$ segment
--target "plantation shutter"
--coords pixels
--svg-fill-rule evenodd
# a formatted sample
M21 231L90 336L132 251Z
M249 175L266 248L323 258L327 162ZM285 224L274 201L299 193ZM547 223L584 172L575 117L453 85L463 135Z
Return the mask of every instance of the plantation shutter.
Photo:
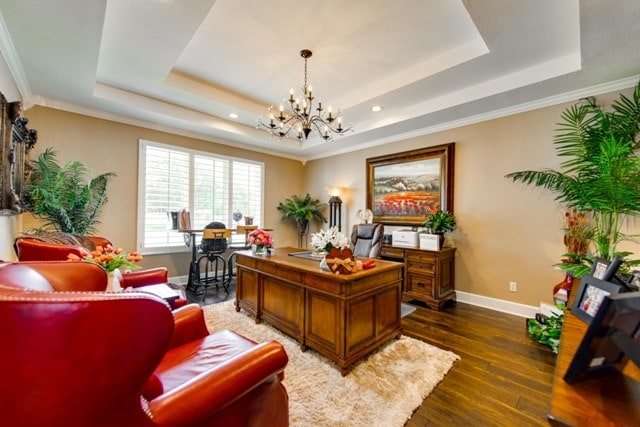
M233 193L233 203L234 211L239 211L248 216L253 216L254 220L254 224L263 225L261 216L262 198L262 169L261 165L233 160L233 175L232 179Z
M184 247L183 235L171 230L168 212L189 208L190 171L189 158L189 152L147 144L141 144L144 171L142 175L144 179L143 196L143 243L141 248L174 247Z
M228 222L229 216L229 178L230 160L202 155L195 155L194 166L194 211L192 216L195 228L200 229L213 221L223 222L229 228L231 226Z
M256 225L262 226L264 179L264 163L256 162L201 152L140 140L139 180L138 249L144 253L161 253L190 250L185 246L183 233L171 229L168 212L189 209L192 229L201 229L211 222L216 221L224 223L229 228L233 229L239 224L232 219L233 212L241 211L244 216L252 216ZM245 236L233 234L233 242L244 242Z

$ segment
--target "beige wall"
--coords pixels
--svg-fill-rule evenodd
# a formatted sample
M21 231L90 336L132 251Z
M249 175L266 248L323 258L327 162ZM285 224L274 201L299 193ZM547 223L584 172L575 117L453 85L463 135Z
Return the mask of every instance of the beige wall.
M264 225L274 229L274 239L278 245L292 245L297 241L295 226L281 222L279 213L276 208L279 202L293 194L300 194L303 190L303 166L300 162L200 140L43 107L34 107L23 114L29 118L29 127L38 130L38 142L30 157L35 158L47 147L53 147L58 153L58 159L60 163L78 160L88 165L98 173L111 171L117 174L108 187L108 201L101 216L98 234L107 236L117 245L129 250L135 249L137 226L136 222L137 194L138 140L142 139L194 149L265 162L265 190ZM188 269L189 253L147 256L141 263L143 267L168 266L170 276L187 275ZM37 224L29 214L23 220L23 230Z
M565 251L562 242L563 212L549 192L509 181L503 177L509 172L558 166L551 136L566 104L542 109L397 142L365 150L308 162L305 167L299 162L171 134L41 107L34 108L26 112L31 127L39 131L39 141L33 157L50 145L59 152L59 159L64 162L76 159L93 166L97 172L115 171L118 175L109 188L109 201L101 219L100 234L108 235L117 245L129 248L135 246L136 222L138 138L262 161L266 163L266 181L265 224L275 228L274 237L278 246L295 245L297 241L294 226L280 222L276 204L293 194L308 193L327 202L326 186L339 185L347 188L343 200L343 230L350 230L357 210L365 207L365 170L366 158L452 142L456 142L454 209L460 227L450 238L458 249L456 261L456 286L459 291L535 306L542 300L550 301L552 288L564 275L552 267ZM188 254L149 256L142 262L145 267L167 265L171 275L186 275L188 265ZM509 281L518 282L518 292L509 292ZM637 245L627 245L622 248L637 253ZM605 102L612 98L612 94L597 98ZM31 222L25 219L24 224L27 228Z
M350 230L357 210L365 207L366 197L365 158L455 142L454 210L459 226L451 238L457 248L456 263L456 289L474 294L535 306L541 301L551 302L552 287L565 276L551 266L559 261L564 252L563 237L563 212L550 192L516 183L504 178L507 173L523 170L535 170L558 167L558 162L552 142L554 131L562 112L568 104L546 108L410 139L353 153L309 162L305 170L306 190L317 194L327 185L340 185L348 187L346 205L343 211L346 230ZM518 292L509 292L509 281L517 282ZM603 100L610 99L610 95L597 98ZM637 248L630 247L631 251L638 252Z

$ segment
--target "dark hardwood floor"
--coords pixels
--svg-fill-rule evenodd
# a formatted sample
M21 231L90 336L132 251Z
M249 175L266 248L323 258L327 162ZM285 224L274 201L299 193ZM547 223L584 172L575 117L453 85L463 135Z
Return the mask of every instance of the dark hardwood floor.
M402 320L404 334L456 353L461 358L436 388L415 412L405 427L430 426L459 426L466 425L489 426L547 426L546 414L548 410L555 357L549 348L534 342L527 337L524 318L461 303L450 302L438 313L419 303L414 304L418 309ZM215 286L208 289L205 300L187 291L188 300L204 305L211 304L235 298L235 281L231 282L229 295L221 287L216 291Z
M524 318L452 301L440 313L421 306L414 312L403 319L404 334L456 353L461 357L445 378L418 408L406 426L450 426L467 425L490 426L548 426L546 418L549 404L555 357L550 348L534 342L527 336Z

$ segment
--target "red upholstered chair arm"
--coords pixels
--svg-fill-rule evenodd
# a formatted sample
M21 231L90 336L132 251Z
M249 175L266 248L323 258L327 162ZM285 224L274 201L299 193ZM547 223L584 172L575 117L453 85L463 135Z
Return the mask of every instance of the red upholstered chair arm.
M168 269L163 267L149 269L136 271L126 272L122 274L122 279L121 284L122 288L135 287L165 283L168 281Z
M194 340L206 337L209 333L205 322L202 308L196 304L190 304L185 306L178 308L173 311L175 326L173 335L170 347L173 348Z
M215 419L215 413L263 383L269 379L282 373L288 361L288 357L281 344L273 341L259 344L234 358L198 376L198 381L190 381L150 401L149 408L153 415L153 420L159 425L204 425L207 420Z

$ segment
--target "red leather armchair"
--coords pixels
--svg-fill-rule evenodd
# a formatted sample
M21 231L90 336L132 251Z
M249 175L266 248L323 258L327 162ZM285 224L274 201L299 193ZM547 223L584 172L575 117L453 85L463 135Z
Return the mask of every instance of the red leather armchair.
M24 289L39 287L35 283L43 270L19 263L20 268L0 268L0 337L3 349L0 353L0 366L4 386L0 388L0 425L13 426L225 426L288 426L288 396L281 382L288 359L283 347L277 341L258 344L228 330L208 334L201 307L190 305L171 312L163 300L146 293L56 292ZM21 288L7 284L9 276L13 283L22 282ZM91 270L92 264L84 264ZM73 286L59 285L67 289Z
M97 264L86 262L54 261L23 261L14 263L0 263L0 277L1 283L33 290L62 291L106 291L108 282L106 271ZM136 288L150 284L166 283L166 268L144 270L134 275L126 282L127 287ZM187 298L182 295L172 302L173 309L187 305ZM157 282L159 277L164 277L165 281ZM120 283L126 283L120 277ZM28 276L28 281L22 280Z
M14 247L19 261L67 261L69 253L81 257L83 248L79 246L51 243L45 242L36 238L28 237L18 237L15 241ZM168 270L164 267L129 272L122 274L118 277L121 288L137 287L163 283L167 283L168 279ZM96 236L88 236L87 238L92 241L94 245L98 245L105 246L111 243L107 238ZM175 303L176 308L187 304L186 298L179 298Z

